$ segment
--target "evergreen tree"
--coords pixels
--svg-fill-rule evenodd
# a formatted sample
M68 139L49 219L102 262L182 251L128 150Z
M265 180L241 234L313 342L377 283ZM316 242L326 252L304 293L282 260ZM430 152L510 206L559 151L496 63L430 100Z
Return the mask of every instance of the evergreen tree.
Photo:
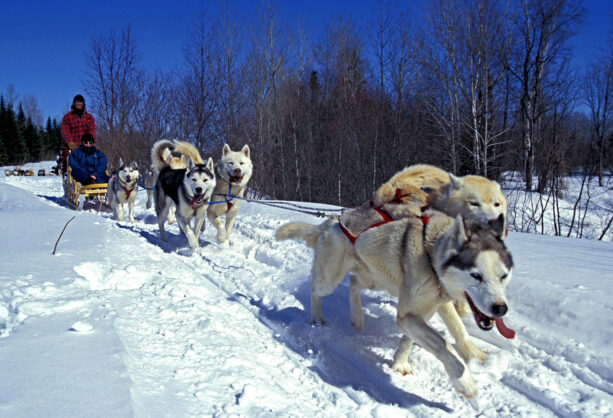
M9 104L6 109L3 120L4 128L2 136L7 150L8 160L8 164L20 164L28 160L28 154L24 139L23 138L23 131L25 128L25 115L20 105L20 113L16 119L16 117L11 105ZM23 126L23 130L18 127L21 125Z
M60 130L57 121L48 117L45 127L44 133L41 135L42 141L41 150L43 159L53 159L57 154L61 144L61 139Z
M53 139L54 149L58 154L62 143L62 141L61 124L55 119L53 119Z
M4 139L5 135L5 119L6 109L3 96L0 95L0 165L4 165L8 163L8 155L7 150Z
M29 161L35 162L40 161L42 156L41 143L41 139L39 133L39 129L35 126L30 117L27 117L25 124L25 128L23 134L24 141L26 145L29 156Z

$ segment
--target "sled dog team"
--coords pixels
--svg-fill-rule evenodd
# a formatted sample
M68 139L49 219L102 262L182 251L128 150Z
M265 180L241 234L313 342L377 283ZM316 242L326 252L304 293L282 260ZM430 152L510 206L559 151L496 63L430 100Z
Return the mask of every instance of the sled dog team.
M505 327L502 318L508 310L505 288L512 276L513 262L511 254L505 245L507 202L498 184L483 177L471 175L457 177L431 165L413 165L399 172L377 190L371 202L329 218L319 225L290 221L275 232L277 240L300 239L314 250L311 291L311 320L313 324L325 325L321 300L333 292L348 273L350 286L349 299L352 326L359 330L365 325L360 296L362 289L384 290L398 299L396 324L403 334L393 359L393 369L404 374L413 372L408 357L414 342L433 354L443 365L454 387L469 399L477 394L475 381L466 363L473 357L485 362L487 353L477 348L470 339L461 317L472 314L479 328L489 330L495 326L504 337L513 338L515 332ZM232 151L228 145L224 145L221 158L215 166L211 157L204 161L195 147L187 142L160 140L151 149L152 173L148 182L148 209L154 201L162 241L167 241L165 223L177 222L192 249L198 248L198 235L205 227L205 214L216 229L219 243L228 241L240 204L240 198L225 202L227 194L242 197L253 170L249 147L245 145L240 151ZM121 167L108 184L108 194L116 219L123 220L123 204L128 202L129 220L133 222L133 209L138 171L135 162L127 165L120 162ZM437 312L455 341L455 348L427 323ZM213 200L222 200L221 204L209 204ZM226 216L225 225L219 218Z
M198 236L205 227L205 214L217 231L216 237L220 243L227 242L234 224L241 200L227 197L230 193L239 198L243 197L246 186L252 174L253 167L249 148L246 144L240 151L232 151L228 144L224 145L221 158L215 166L211 157L205 163L197 149L192 145L183 141L159 140L151 148L152 170L147 179L148 197L147 208L150 208L154 199L161 240L167 241L165 223L177 223L192 249L199 249ZM116 220L124 221L124 204L128 204L128 220L134 222L133 209L138 185L139 173L136 162L124 163L120 158L120 166L117 172L112 175L107 188L107 195ZM219 203L211 205L213 195ZM223 214L226 218L224 224L220 218Z
M404 374L413 372L408 359L413 343L432 353L443 365L454 387L467 398L477 395L476 384L466 364L472 357L484 361L488 355L473 344L460 317L472 312L478 326L485 331L495 326L504 337L513 338L515 332L505 327L502 318L508 310L505 288L512 276L513 260L504 243L506 232L505 221L507 202L498 184L479 176L457 177L433 166L413 165L399 172L377 190L371 203L357 208L345 210L340 217L332 217L318 225L296 222L287 223L276 231L277 240L299 239L314 249L311 292L311 319L314 324L325 324L321 299L333 292L345 276L349 274L349 300L351 323L358 330L363 329L364 319L359 293L364 289L384 290L398 299L396 323L403 335L393 358L393 369ZM427 323L435 313L439 314L455 341L455 348Z

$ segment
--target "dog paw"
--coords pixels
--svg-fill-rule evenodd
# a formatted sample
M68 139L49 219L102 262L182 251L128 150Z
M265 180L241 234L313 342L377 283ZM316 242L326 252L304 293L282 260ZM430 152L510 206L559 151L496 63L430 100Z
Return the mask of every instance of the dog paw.
M465 347L458 347L458 350L461 352L462 356L467 363L471 358L475 358L482 362L485 362L489 354L489 353L479 349L472 342L468 341Z
M219 243L223 243L227 241L227 236L225 232L226 231L222 231L217 233L217 239Z
M471 373L466 366L463 375L458 379L452 379L452 384L456 390L467 398L472 398L477 395L477 391L476 384L473 377Z
M351 322L351 326L358 331L362 331L364 326L364 322L363 318L360 320L352 320Z
M403 375L404 376L411 374L411 375L415 373L413 367L407 362L403 362L405 363L397 364L393 364L392 366L392 370Z

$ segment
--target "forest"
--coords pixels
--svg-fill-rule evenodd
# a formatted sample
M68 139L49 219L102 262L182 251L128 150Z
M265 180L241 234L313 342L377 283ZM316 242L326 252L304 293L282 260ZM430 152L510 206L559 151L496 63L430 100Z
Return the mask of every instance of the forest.
M575 172L596 178L601 186L613 167L613 43L612 32L602 34L603 42L597 57L582 69L575 64L569 42L586 24L581 0L512 0L500 3L485 0L431 1L419 15L410 7L381 2L368 20L359 23L339 15L329 21L322 35L310 40L298 23L281 19L276 1L261 1L258 14L247 22L232 9L232 3L220 2L201 12L186 31L182 59L170 72L144 68L137 35L127 26L93 36L84 57L84 86L89 112L96 117L98 144L112 163L133 159L148 167L151 144L162 138L176 138L194 143L205 156L219 157L224 142L234 149L249 143L256 168L250 185L253 196L351 206L369 200L378 186L402 168L415 163L431 163L458 175L479 174L498 181L504 173L517 173L525 189L543 194L561 188L560 178ZM0 123L0 157L5 165L48 157L60 142L57 121L48 119L45 129L34 124L18 105L3 101Z

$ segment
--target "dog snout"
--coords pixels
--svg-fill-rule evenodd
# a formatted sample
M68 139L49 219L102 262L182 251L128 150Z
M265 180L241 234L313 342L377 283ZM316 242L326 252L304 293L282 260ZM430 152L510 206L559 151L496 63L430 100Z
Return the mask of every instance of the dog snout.
M126 181L129 182L131 181L131 177L128 175L126 175Z
M195 190L196 194L202 194L202 187L196 187Z
M505 315L507 313L508 309L506 303L502 302L498 302L492 305L492 313L493 313L495 317L501 317Z
M240 168L236 168L235 170L234 168L234 174L235 176L239 176L241 173L241 172Z

